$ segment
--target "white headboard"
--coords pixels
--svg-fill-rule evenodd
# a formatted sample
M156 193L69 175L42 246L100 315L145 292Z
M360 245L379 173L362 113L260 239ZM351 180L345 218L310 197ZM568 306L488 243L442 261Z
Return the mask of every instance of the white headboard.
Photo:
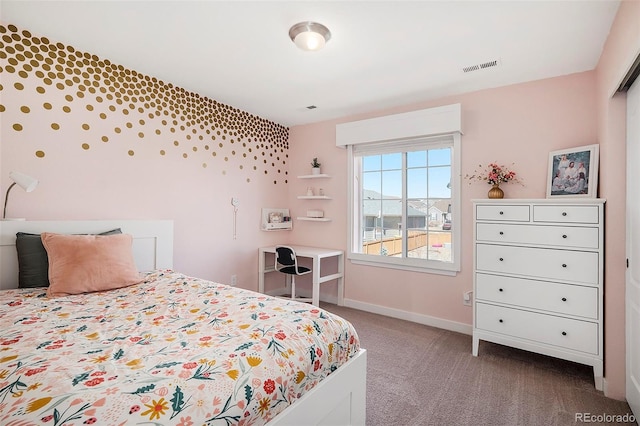
M0 289L18 288L18 263L15 245L17 232L22 232L38 234L44 232L52 232L68 234L88 234L99 233L120 227L122 232L133 235L133 253L138 271L146 271L173 267L173 221L169 220L91 220L89 221L0 221Z

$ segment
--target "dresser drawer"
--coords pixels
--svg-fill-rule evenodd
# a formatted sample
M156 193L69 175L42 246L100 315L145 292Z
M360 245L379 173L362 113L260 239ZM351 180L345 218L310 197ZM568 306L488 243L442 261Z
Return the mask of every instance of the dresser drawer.
M476 269L480 271L513 274L530 277L573 282L591 285L598 285L599 279L599 254L595 252L506 246L487 244L476 244Z
M558 205L533 205L533 222L553 222L576 223L588 223L595 224L599 223L599 210L598 206L586 206Z
M476 303L476 328L546 344L593 354L598 354L598 324L590 322L508 308L482 303Z
M598 288L525 279L477 273L475 295L476 300L494 302L547 311L558 314L578 316L593 319L598 319Z
M528 222L530 219L530 209L528 205L476 205L476 219L479 220L506 221L513 221Z
M576 227L564 226L530 225L493 223L476 223L476 238L478 241L497 242L551 246L580 248L593 249L598 249L599 241L599 230L595 227Z

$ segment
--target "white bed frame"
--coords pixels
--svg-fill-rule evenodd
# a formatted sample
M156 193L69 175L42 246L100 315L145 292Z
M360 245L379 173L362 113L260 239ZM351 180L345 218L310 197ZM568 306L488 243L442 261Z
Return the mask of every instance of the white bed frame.
M18 265L15 245L17 232L37 233L52 232L69 234L98 233L121 227L122 232L133 235L133 254L139 271L173 268L173 221L167 220L94 220L92 221L0 221L0 290L18 288ZM361 349L359 353L321 382L314 388L268 423L271 426L286 426L329 425L333 426L366 425L366 350Z

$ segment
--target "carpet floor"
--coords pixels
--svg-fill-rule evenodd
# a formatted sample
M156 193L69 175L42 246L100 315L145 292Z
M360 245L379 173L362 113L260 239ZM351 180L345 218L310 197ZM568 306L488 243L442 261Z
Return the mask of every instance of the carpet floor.
M608 398L594 388L592 368L587 366L487 342L480 342L479 357L471 356L471 336L331 304L321 304L323 308L348 320L356 327L363 348L367 349L367 426L414 425L523 425L622 424L637 424L622 421L625 414L628 418L632 413L627 403Z

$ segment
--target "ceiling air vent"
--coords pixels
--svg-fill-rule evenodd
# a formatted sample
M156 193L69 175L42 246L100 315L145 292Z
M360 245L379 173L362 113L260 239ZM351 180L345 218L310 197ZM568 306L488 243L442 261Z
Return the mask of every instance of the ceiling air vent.
M463 68L463 72L466 73L479 70L493 67L498 66L499 63L498 60L492 60L494 61L490 61L483 63L465 67Z
M306 108L310 110L315 109L318 107L314 105L310 105L306 107Z

